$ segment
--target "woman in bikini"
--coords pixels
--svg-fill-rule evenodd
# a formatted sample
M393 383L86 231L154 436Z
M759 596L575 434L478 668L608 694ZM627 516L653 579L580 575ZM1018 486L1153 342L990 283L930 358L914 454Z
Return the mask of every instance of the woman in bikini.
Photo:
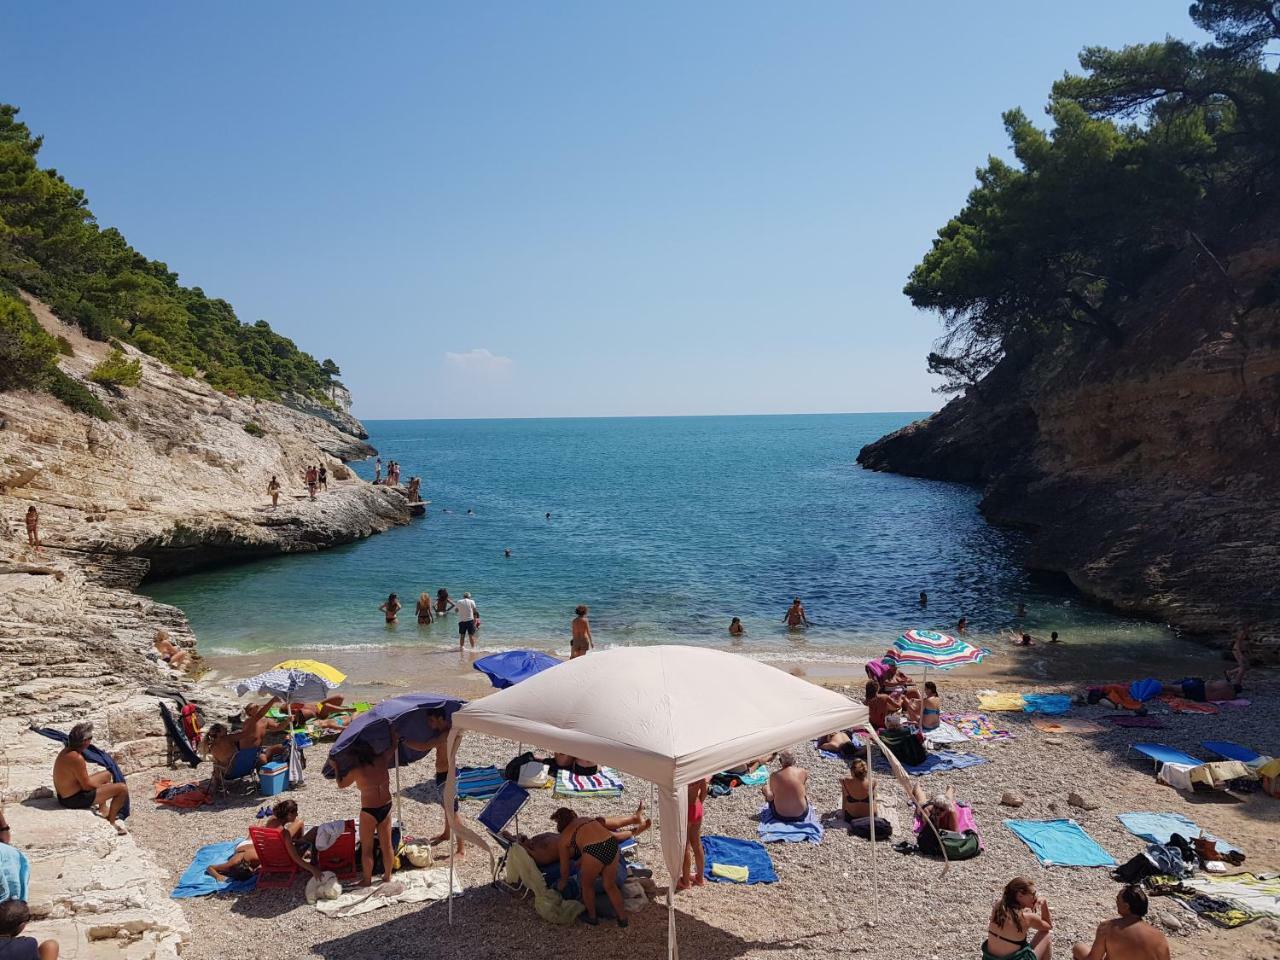
M941 699L934 681L927 681L924 685L924 700L908 701L907 706L910 717L919 724L921 730L927 733L936 730L941 723L940 716Z
M397 615L402 606L398 600L397 594L391 593L386 601L378 607L384 612L387 624L392 624L397 622Z
M841 779L842 794L841 807L846 822L873 816L870 800L871 782L871 774L864 759L855 759L850 766L850 776Z
M415 604L415 610L418 624L421 625L431 624L434 619L431 599L428 593L422 592Z
M708 780L703 778L688 785L688 811L687 834L683 865L682 876L677 885L678 890L686 889L691 885L704 885L705 858L701 837L701 832L704 815L704 802L707 796Z
M555 811L551 818L560 836L559 844L560 876L556 890L563 892L569 878L570 860L580 858L579 873L582 901L586 909L583 919L588 925L597 926L595 882L597 878L602 879L605 892L616 914L618 926L625 929L628 925L625 909L617 881L617 865L620 855L619 840L600 820L578 816L571 808L562 807Z
M442 588L437 591L435 606L435 613L438 615L443 615L455 607L450 599L447 589Z
M1017 875L1006 886L1000 899L994 903L989 922L987 936L982 945L982 960L1047 960L1051 954L1051 941L1049 934L1053 927L1047 900L1038 896L1033 882ZM1034 937L1029 937L1029 931L1034 928L1036 932Z
M340 789L356 784L360 793L359 836L362 855L362 886L370 886L372 882L375 840L380 845L384 870L384 881L388 882L392 879L393 857L390 814L393 808L388 768L398 747L398 738L393 731L391 747L377 755L366 741L358 739L351 743L355 766L337 782Z

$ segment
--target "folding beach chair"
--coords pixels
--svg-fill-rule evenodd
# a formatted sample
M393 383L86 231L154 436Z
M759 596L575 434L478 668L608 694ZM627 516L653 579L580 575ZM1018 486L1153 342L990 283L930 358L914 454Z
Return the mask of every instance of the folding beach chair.
M1261 755L1252 749L1227 741L1206 740L1200 745L1210 752L1227 760L1233 760L1248 764L1259 759Z
M286 888L292 885L300 869L290 856L285 844L292 842L286 838L283 830L279 828L250 827L248 832L259 860L259 868L258 889L277 888Z
M330 846L323 850L317 850L315 864L321 871L332 871L340 879L351 879L359 873L355 858L356 844L356 834L355 821L349 818L345 823L345 829L339 838Z
M166 735L167 757L168 766L175 767L179 761L189 763L192 768L198 767L201 760L188 736L184 726L178 722L164 702L158 704Z
M529 799L530 793L513 781L506 781L498 790L485 806L477 818L501 848L502 853L496 864L492 881L497 885L502 872L505 867L511 841L502 836L502 832L512 820L516 818L519 811Z
M249 747L240 750L233 756L231 761L225 768L215 762L211 779L214 794L225 796L228 792L227 783L240 781L254 773L257 769L257 762L260 748Z
M1185 764L1193 767L1201 765L1203 761L1174 748L1159 743L1136 743L1130 745L1129 749L1134 750L1148 757L1157 765L1168 763Z

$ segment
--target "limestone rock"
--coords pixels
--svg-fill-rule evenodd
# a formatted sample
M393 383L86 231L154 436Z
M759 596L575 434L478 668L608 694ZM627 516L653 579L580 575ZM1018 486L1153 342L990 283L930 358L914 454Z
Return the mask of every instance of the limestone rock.
M1022 806L1025 802L1023 797L1020 793L1013 791L1006 791L1000 796L999 804L1016 808Z
M1068 796L1067 801L1069 805L1075 807L1088 811L1098 809L1099 804L1091 798L1085 797L1076 792L1071 792Z

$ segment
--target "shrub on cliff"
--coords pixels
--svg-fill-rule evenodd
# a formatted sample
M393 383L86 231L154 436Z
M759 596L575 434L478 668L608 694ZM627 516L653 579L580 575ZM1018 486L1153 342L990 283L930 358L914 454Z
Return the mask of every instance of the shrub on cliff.
M246 433L256 438L261 438L266 436L266 431L259 425L255 422L251 422L245 423L243 428Z
M24 302L0 292L0 390L21 389L41 389L46 385L51 371L56 368L58 342L43 330Z
M108 356L93 367L88 376L91 381L110 388L129 387L137 387L141 380L141 362L137 358L129 359L121 348L116 347Z

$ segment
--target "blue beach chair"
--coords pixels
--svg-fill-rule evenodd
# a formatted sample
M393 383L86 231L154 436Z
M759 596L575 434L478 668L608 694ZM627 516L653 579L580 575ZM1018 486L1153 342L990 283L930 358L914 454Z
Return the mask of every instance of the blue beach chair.
M527 802L530 796L528 791L514 782L506 781L496 792L481 811L477 818L501 849L502 853L495 866L493 878L493 883L497 886L508 856L510 847L512 842L502 835L502 831L517 817L519 811Z
M1228 760L1233 760L1248 764L1259 759L1261 755L1257 752L1249 748L1227 741L1206 740L1201 743L1202 747L1214 754Z
M227 795L227 787L228 783L241 781L255 773L257 769L257 764L260 748L254 747L248 747L240 750L233 756L230 763L224 768L215 762L211 780L215 795Z
M1153 743L1136 743L1130 745L1129 749L1134 750L1148 757L1156 764L1173 763L1198 766L1205 762L1181 751L1163 744Z

